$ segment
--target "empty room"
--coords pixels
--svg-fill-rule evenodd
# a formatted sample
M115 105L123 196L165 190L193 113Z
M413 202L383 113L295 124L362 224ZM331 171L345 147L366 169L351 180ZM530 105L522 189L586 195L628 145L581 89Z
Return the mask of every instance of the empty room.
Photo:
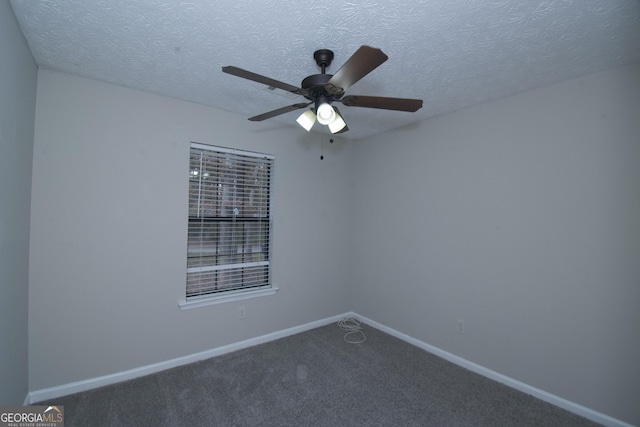
M286 0L269 2L142 0L80 1L0 0L0 409L60 405L67 425L326 425L640 425L640 3L635 0L493 1L469 0L319 2Z

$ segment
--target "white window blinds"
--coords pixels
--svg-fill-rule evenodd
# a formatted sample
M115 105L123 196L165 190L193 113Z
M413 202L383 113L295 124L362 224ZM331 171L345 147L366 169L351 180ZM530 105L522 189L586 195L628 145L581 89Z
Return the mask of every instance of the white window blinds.
M271 220L272 216L271 195L273 156L192 143L190 151L188 241L186 298L230 292L271 287L270 256L271 250Z

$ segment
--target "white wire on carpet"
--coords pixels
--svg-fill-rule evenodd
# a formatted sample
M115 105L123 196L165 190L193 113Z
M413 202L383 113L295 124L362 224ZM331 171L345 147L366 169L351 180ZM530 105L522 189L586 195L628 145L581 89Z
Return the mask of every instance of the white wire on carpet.
M358 344L366 341L366 337L361 326L361 322L357 318L353 317L348 317L341 320L337 323L338 327L347 332L344 336L344 340L349 343Z

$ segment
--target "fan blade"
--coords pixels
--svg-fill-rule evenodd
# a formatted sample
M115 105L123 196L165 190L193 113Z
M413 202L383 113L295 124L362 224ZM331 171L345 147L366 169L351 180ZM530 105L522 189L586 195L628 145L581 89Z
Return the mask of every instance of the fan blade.
M389 58L380 49L367 46L361 46L343 65L330 79L327 83L327 90L334 95L341 93L387 60Z
M271 87L275 87L286 91L301 95L304 93L302 89L258 74L237 67L231 66L225 66L221 68L223 72L260 83L264 84Z
M344 97L341 101L343 105L350 106L372 108L401 111L414 112L421 108L424 101L417 99L394 98L370 96L350 95Z
M279 115L299 109L305 108L312 103L299 103L284 107L252 117L247 120L254 121L262 121Z

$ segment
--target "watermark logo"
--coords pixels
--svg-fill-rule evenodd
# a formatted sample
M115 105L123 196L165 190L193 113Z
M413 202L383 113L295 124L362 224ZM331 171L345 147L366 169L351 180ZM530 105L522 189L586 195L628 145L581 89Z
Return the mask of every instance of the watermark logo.
M64 427L64 406L9 406L7 407L0 407L0 427Z

